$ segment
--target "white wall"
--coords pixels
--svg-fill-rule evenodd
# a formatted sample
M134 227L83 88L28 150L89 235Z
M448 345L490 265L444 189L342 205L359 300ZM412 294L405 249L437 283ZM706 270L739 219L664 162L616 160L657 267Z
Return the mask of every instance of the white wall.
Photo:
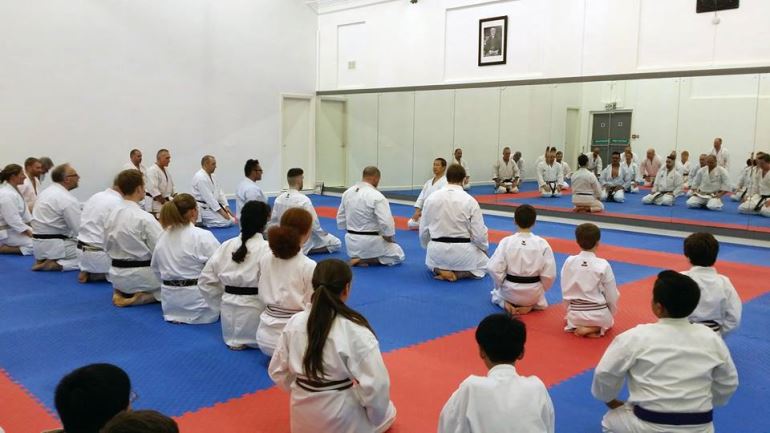
M60 1L30 0L0 2L0 142L2 163L23 161L26 156L50 155L56 163L70 161L81 174L81 187L74 192L82 199L108 186L114 174L128 159L128 151L135 146L144 152L146 165L152 164L157 148L168 147L172 153L171 171L180 190L185 192L203 154L210 153L218 158L217 175L225 190L231 193L242 176L243 162L250 157L259 157L265 170L263 184L265 191L278 191L281 185L280 118L280 93L311 94L315 91L317 16L302 0L259 1L243 0L166 0L162 1L78 0Z
M739 9L703 14L695 14L695 1L681 0L421 0L416 5L404 0L367 1L359 0L335 4L319 9L319 90L405 86L550 77L596 75L671 70L770 65L770 26L766 25L770 10L770 2L763 0L742 0ZM509 22L509 50L507 65L477 67L478 19L507 14ZM359 53L355 81L338 78L338 71L352 59L339 55L340 47L355 46L356 40L346 38L343 27L357 22L357 31L366 34L366 50Z

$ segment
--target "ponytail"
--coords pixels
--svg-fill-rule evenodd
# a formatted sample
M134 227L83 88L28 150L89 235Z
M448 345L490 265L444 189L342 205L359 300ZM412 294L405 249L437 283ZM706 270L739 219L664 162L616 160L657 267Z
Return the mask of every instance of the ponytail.
M247 241L252 238L255 234L263 232L270 214L270 206L263 202L259 201L250 201L245 203L241 211L241 216L240 220L241 228L241 244L237 250L232 253L232 259L237 263L242 263L248 253L248 249L246 245Z
M22 172L22 167L17 164L7 164L0 172L0 183L6 182L13 176L15 176Z
M336 259L328 259L318 263L313 274L312 282L314 289L311 308L307 324L308 345L303 358L303 367L306 377L311 380L321 380L325 374L323 362L323 350L335 318L339 315L375 333L364 316L347 306L340 297L352 280L352 272L346 262Z
M190 194L182 193L173 198L173 200L168 201L162 206L159 217L160 223L164 229L172 229L187 226L190 222L189 217L187 217L188 212L194 209L197 209L197 204L195 200Z

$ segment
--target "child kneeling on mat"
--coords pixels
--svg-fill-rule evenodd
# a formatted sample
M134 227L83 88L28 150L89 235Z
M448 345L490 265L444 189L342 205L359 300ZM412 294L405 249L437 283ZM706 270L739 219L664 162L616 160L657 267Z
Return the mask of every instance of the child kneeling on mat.
M606 331L614 325L613 315L616 313L619 294L612 269L607 260L597 257L595 253L598 247L601 235L600 229L594 224L587 223L577 226L575 233L577 242L582 250L579 254L567 258L561 271L562 297L567 306L566 322L565 331L572 332L577 336L594 338L603 336Z
M515 433L554 432L554 411L552 402L544 384L537 376L520 376L516 371L515 362L523 358L526 338L526 328L523 322L506 313L489 315L479 324L475 334L481 359L489 370L486 377L472 375L463 381L445 405L440 415L438 433Z

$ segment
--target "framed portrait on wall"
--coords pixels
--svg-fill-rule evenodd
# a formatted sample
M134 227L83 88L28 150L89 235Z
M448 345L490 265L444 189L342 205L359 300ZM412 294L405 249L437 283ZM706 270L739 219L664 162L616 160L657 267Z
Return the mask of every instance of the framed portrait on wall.
M508 16L500 16L498 17L488 18L479 20L478 66L498 65L506 63L507 41L507 32Z

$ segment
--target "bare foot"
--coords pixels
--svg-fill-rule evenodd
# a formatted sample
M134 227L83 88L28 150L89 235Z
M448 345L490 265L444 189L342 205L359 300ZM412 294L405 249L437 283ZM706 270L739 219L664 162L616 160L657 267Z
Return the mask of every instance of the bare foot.
M360 258L352 258L349 262L350 266L353 267L359 266L360 267L368 267L368 263Z
M451 282L457 281L457 277L453 271L438 269L437 269L433 271L437 274L434 278Z
M532 306L518 306L520 307L516 307L517 314L521 315L525 315L531 312L533 308Z
M36 263L32 266L31 270L34 271L41 271L44 266L45 266L46 262L46 260L36 260Z
M0 245L0 254L7 254L22 255L20 247L15 247L3 245Z
M505 311L514 316L517 316L518 314L516 306L508 302L505 302L504 307Z
M80 271L78 275L78 282L81 283L87 283L89 280L89 274L88 272Z
M63 267L58 263L54 260L47 260L44 264L40 269L42 271L62 271Z
M593 326L578 326L574 332L576 336L584 337L589 338L597 338L601 336L601 328Z
M247 349L247 346L245 345L227 345L228 349L235 351L241 351Z

